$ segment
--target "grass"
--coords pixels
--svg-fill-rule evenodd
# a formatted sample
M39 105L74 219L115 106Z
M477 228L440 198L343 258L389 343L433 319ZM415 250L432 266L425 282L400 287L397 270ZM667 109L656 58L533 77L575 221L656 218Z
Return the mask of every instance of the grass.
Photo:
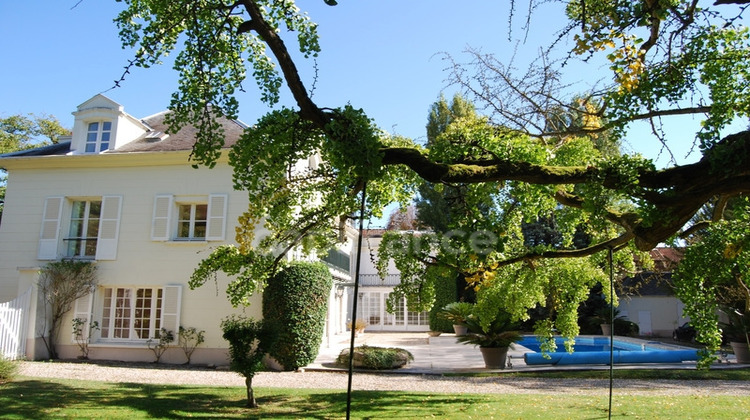
M725 380L750 381L750 369L712 369L708 370L682 369L615 369L612 376L617 379L654 380L658 379L663 380ZM497 376L525 378L530 377L572 379L609 379L609 370L602 369L600 370L571 370L516 372L488 373L469 373L445 374L445 376L491 377Z
M244 408L244 387L206 387L117 383L55 379L51 380L22 377L18 380L0 386L0 419L88 418L125 419L154 418L232 418L339 419L345 417L346 395L345 390L325 390L256 388L256 396L261 407L257 409ZM384 418L396 419L438 418L443 419L568 418L607 419L608 398L604 396L528 394L446 394L415 392L354 391L352 399L352 419ZM700 395L682 396L615 396L613 402L613 418L671 419L712 419L745 418L750 410L750 398L744 397Z

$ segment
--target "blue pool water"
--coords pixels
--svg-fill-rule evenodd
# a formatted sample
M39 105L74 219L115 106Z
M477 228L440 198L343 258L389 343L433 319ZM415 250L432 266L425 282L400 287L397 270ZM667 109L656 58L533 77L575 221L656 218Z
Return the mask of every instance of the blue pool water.
M526 336L517 344L531 350L523 355L527 365L547 364L558 365L593 364L610 364L610 352L609 337L594 336L586 337L576 337L573 354L566 352L564 348L564 338L556 336L557 352L545 354L541 353L540 344L535 336ZM623 339L615 338L612 358L613 364L668 363L679 363L686 361L698 360L697 350L681 348L670 348L657 343L652 343L641 340Z

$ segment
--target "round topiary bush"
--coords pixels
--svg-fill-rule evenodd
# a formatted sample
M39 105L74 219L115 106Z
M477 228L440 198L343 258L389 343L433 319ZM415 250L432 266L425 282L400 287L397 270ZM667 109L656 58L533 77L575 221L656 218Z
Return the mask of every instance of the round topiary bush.
M329 294L333 283L331 275L327 267L323 263L293 262L270 279L264 291L262 304L264 320L277 328L277 338L275 344L269 349L269 354L287 370L296 370L311 363L317 356L323 335Z
M407 350L399 348L389 348L363 345L354 348L353 367L359 368L379 370L388 369L394 369L402 367L414 359L412 354ZM347 348L340 353L336 360L337 365L348 366L349 360L349 349Z

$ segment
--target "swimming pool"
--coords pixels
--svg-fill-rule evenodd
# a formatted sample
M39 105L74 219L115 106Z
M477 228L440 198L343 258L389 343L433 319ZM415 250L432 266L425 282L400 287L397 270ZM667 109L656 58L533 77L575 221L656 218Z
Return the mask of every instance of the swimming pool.
M529 365L550 364L554 365L603 364L610 365L610 346L609 337L599 336L577 336L573 354L566 352L563 345L564 338L556 336L557 351L543 356L539 348L540 344L536 336L525 336L517 345L530 350L524 354L524 361ZM684 361L693 361L698 359L697 350L676 346L671 346L661 343L623 337L615 337L614 344L613 360L614 364L646 363L680 363Z

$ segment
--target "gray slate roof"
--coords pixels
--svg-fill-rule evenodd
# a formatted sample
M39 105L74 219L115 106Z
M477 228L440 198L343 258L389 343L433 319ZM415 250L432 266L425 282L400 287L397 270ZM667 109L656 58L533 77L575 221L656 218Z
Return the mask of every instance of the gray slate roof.
M117 149L107 152L111 153L154 152L170 151L191 150L195 141L197 130L194 126L186 126L181 129L175 134L170 134L164 120L169 111L165 111L140 120L145 124L150 127L152 131L146 133L137 139ZM223 129L225 137L225 148L234 145L248 126L238 120L232 120L222 117L217 120L221 125Z

